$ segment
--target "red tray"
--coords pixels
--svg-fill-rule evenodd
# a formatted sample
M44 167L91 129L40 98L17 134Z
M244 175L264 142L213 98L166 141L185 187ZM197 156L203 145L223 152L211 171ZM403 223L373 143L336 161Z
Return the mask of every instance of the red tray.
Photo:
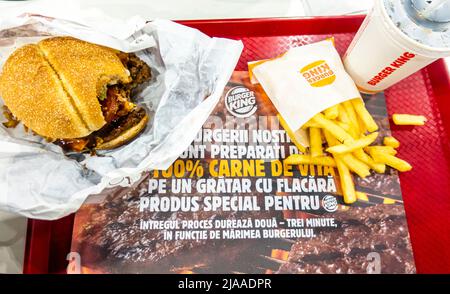
M450 273L450 150L449 146L450 116L444 116L444 111L450 108L450 82L447 69L443 60L439 60L387 90L386 95L389 114L398 112L424 114L428 119L426 126L413 128L392 126L393 135L402 142L398 155L410 162L415 168L410 172L401 174L401 185L404 196L404 202L417 269L418 273ZM293 18L185 21L180 23L199 29L211 36L227 37L242 40L245 46L241 57L236 70L246 70L248 61L272 57L277 55L292 47L320 40L334 35L338 51L343 54L363 20L364 16ZM73 215L57 221L44 221L30 220L29 224L24 269L24 273L65 273L66 255L70 250L73 219Z

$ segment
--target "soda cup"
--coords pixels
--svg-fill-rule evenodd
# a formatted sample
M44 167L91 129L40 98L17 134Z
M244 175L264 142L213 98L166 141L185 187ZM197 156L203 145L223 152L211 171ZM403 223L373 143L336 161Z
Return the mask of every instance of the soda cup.
M344 66L361 92L370 93L380 92L438 59L443 57L450 56L450 0L375 0L373 8L364 21L343 57Z

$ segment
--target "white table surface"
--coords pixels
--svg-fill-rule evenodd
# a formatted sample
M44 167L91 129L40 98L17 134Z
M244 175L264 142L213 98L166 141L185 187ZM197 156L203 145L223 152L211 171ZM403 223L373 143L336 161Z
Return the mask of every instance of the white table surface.
M98 8L112 16L125 19L135 15L140 15L147 19L163 18L176 20L199 19L239 18L274 17L301 16L334 15L365 13L371 6L372 0L267 0L150 0L77 0L82 8ZM27 219L6 213L0 212L0 273L21 273L22 269ZM44 7L53 3L59 3L63 1L57 0L4 1L0 0L0 9L22 5L30 5L30 3ZM449 57L446 64L450 64Z

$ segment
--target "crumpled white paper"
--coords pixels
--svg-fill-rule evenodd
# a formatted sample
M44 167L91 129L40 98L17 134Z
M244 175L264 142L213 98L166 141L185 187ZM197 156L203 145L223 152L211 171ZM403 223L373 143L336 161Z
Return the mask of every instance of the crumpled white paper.
M150 121L145 132L132 142L120 148L102 153L98 156L82 155L66 156L59 147L25 131L21 124L12 130L0 125L0 209L39 219L56 219L75 212L89 195L99 193L105 188L117 185L127 186L138 180L144 171L155 169L167 169L172 163L189 145L219 100L223 90L238 60L243 47L242 42L219 38L211 38L196 30L165 20L158 20L147 23L137 16L127 22L111 19L95 10L86 14L73 8L69 17L53 18L40 16L34 11L18 12L0 12L0 68L15 48L28 43L34 43L48 36L67 35L127 52L134 52L152 67L153 79L149 86L138 94L137 104L145 107L150 115ZM52 10L51 17L58 16L58 11ZM0 113L0 123L6 118ZM45 11L37 11L43 16ZM0 98L0 107L4 104Z

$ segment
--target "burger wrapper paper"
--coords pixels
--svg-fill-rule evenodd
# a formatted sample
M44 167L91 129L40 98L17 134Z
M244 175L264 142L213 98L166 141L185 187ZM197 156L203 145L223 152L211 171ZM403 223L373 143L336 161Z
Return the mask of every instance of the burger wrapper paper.
M155 169L165 170L188 147L219 100L223 90L238 60L243 47L241 42L219 38L210 38L197 30L164 20L157 20L147 23L138 16L126 22L112 19L98 11L84 12L73 7L67 15L67 4L64 0L65 9L60 11L53 7L47 15L42 11L0 11L0 68L15 49L27 43L33 43L50 36L70 36L127 52L134 52L151 67L153 77L149 84L137 94L137 104L146 108L150 121L144 132L133 141L117 149L100 152L95 156L84 154L66 155L60 147L26 131L21 124L13 128L0 127L0 209L38 219L57 219L76 211L89 195L99 193L106 188L118 185L127 187L138 180L144 172ZM6 121L5 115L0 114L0 122ZM4 104L0 98L0 107Z

